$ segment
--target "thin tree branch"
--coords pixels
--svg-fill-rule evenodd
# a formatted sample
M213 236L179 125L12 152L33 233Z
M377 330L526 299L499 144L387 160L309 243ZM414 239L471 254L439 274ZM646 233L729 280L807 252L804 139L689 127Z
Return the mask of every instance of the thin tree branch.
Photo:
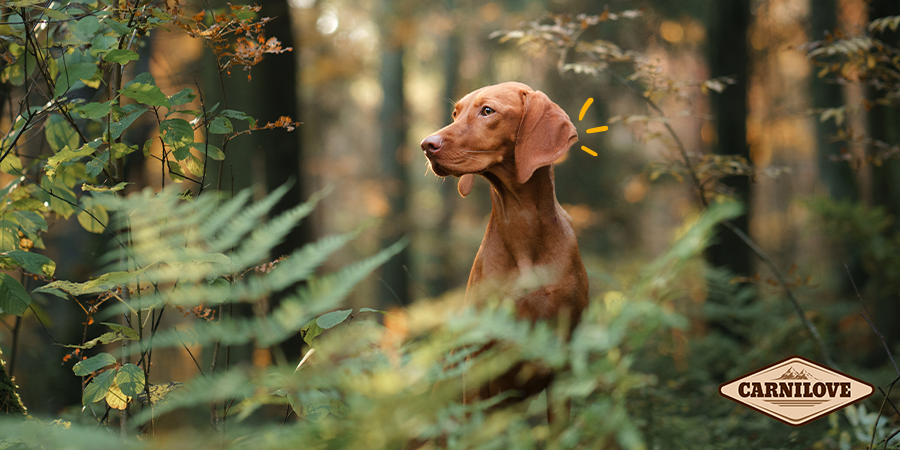
M860 294L853 278L850 272L848 265L844 262L844 267L850 280L856 294L858 300L862 307L861 314L881 341L886 352L897 374L900 375L900 371L887 344L885 339L871 319L870 313L868 312L867 307Z
M751 250L772 272L783 289L789 301L797 314L803 322L818 345L823 356L829 366L836 368L838 367L832 358L828 349L814 324L808 318L773 259L746 234L742 230L726 220L721 223L740 238ZM672 137L681 155L683 162L689 173L691 179L699 191L700 200L704 208L708 207L708 203L705 197L705 190L697 175L684 145L674 130L669 124L664 122L664 126ZM655 111L665 118L665 115L659 106L649 99L645 97L620 76L614 73L610 72L616 80L630 91L643 100Z
M205 374L202 369L200 365L192 353L187 347L184 343L180 336L180 334L177 329L178 328L172 328L179 337L179 341L180 341L183 347L187 352L195 364L199 371L201 375L205 377Z

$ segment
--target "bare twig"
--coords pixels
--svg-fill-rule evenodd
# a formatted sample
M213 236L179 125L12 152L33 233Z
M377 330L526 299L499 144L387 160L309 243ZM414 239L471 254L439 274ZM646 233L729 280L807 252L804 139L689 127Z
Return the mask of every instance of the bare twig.
M888 391L886 395L880 386L879 391L885 396L880 407L879 412L873 425L869 448L870 449L874 447L874 442L875 436L877 429L878 424L883 413L885 404L889 402L889 396L895 383L900 380L900 375L888 385ZM884 440L885 444L894 436L892 435ZM891 406L897 411L897 409L891 402Z
M891 407L894 410L895 414L900 415L900 409L890 400L889 396L893 386L893 383L887 394L880 386L878 388L880 392L884 395L887 402Z
M218 417L217 402L210 402L209 406L210 410L210 422L213 429L218 429ZM212 359L209 371L212 375L216 368L220 346L220 342L218 340L215 342Z
M124 440L128 430L127 425L127 412L128 406L126 402L125 407L121 409L120 422L120 438ZM128 340L123 339L121 345L122 356L121 362L124 366L128 361ZM120 287L122 291L122 300L127 303L130 298L129 288L127 284L122 284ZM128 327L129 325L128 321L129 313L122 313L121 325L124 327Z
M853 278L850 272L848 265L844 263L845 270L850 280L856 294L858 300L862 307L861 314L881 341L886 353L892 364L897 374L900 375L900 371L887 344L885 339L871 319L871 316L867 309L867 307L860 294Z
M29 308L32 312L39 323L45 331L50 338L57 344L60 345L64 345L56 339L43 322L40 317L34 309L33 306L29 305Z
M792 292L790 287L772 258L761 248L744 232L729 221L722 221L723 225L737 235L766 266L772 271L785 293L796 313L804 323L819 347L823 357L830 366L837 367L830 355L830 353L815 326L806 316L805 312ZM705 188L692 164L685 146L671 125L667 122L662 123L674 141L690 177L698 192L700 201L704 208L708 207ZM612 71L606 71L619 83L637 97L641 99L653 110L662 117L667 117L662 109L652 100L629 84L627 80ZM565 59L567 47L560 52L561 58ZM569 46L575 46L575 39L569 39ZM599 62L595 56L587 53L585 54Z
M401 266L407 274L409 278L413 283L426 297L430 297L430 295L417 283L415 279L410 272L406 265Z
M690 161L689 156L683 143L677 134L668 122L663 122L667 131L673 138L688 171L691 179L699 191L699 198L704 207L708 207L708 203L705 197L705 190L693 166ZM623 78L617 74L610 72L615 79L623 86L635 95L645 101L649 107L658 113L661 117L665 117L665 114L657 104L645 96L632 86Z
M179 337L179 341L180 341L183 347L187 352L195 364L199 371L201 375L205 377L205 374L202 369L200 365L192 353L181 339L180 334L177 329L178 328L172 328Z
M205 150L203 160L203 171L199 187L197 193L197 197L199 197L203 191L205 181L207 174L207 169L209 161L208 150L210 134L206 106L199 83L195 80L195 85L197 88L198 95L200 96L200 103L203 110L203 125L205 133Z
M775 276L796 313L801 319L819 347L824 359L829 366L836 368L838 367L831 357L830 353L816 327L807 317L802 307L792 292L781 271L770 256L760 247L742 230L727 220L721 223L741 239L750 249L770 270ZM666 121L664 125L667 131L673 138L691 178L699 192L699 198L704 208L708 207L704 187L697 175L684 145L673 128ZM663 111L650 99L644 96L617 74L613 74L614 78L630 91L643 100L655 111L665 118Z
M385 288L387 288L399 305L400 307L404 307L405 306L402 301L393 289L387 284L383 278L379 277L377 277L378 279Z
M802 307L794 295L782 273L770 256L763 250L745 233L739 228L726 219L722 224L740 238L751 250L755 254L761 259L775 276L777 281L782 287L789 301L797 314L803 322L818 345L822 354L828 365L834 368L838 368L838 366L831 357L830 353L822 338L814 324L808 319Z

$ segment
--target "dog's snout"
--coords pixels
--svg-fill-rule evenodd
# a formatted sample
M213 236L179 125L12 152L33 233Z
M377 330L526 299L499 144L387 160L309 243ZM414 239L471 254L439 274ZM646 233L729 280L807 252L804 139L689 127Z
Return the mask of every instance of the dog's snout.
M423 151L427 154L431 154L435 153L439 151L441 147L443 142L442 138L438 135L431 135L424 139L421 143L421 147Z

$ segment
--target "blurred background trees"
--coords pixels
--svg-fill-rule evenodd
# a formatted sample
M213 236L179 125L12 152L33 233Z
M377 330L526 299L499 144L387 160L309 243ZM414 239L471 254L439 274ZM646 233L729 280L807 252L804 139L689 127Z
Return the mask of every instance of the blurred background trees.
M199 85L207 103L247 111L265 124L286 115L303 124L292 131L276 130L237 137L205 182L228 193L251 187L257 200L291 179L294 184L271 213L286 211L327 185L334 189L308 221L272 252L273 259L325 234L350 232L374 217L378 223L325 265L334 270L407 236L412 243L352 294L348 306L395 309L426 299L461 295L490 211L489 185L479 178L470 198L458 198L454 179L438 179L428 171L418 142L449 122L453 103L472 89L515 79L547 93L574 121L581 141L555 166L557 197L572 217L591 280L591 296L611 304L649 261L661 255L705 206L733 199L745 204L745 213L733 220L776 263L842 369L881 386L892 379L884 349L864 319L844 266L848 267L891 351L900 345L898 319L900 178L895 46L900 42L894 23L873 31L871 20L900 14L894 2L857 0L611 1L606 4L580 0L541 1L263 0L261 15L274 18L265 29L293 51L270 56L248 74L238 69L220 79L211 56L189 37L154 31L145 47L149 70L167 94ZM691 325L652 336L653 348L634 348L636 366L655 374L655 384L635 396L632 403L650 443L683 435L699 423L714 395L697 393L759 366L798 352L817 360L821 355L805 326L782 295L785 288L742 240L722 228L707 253L708 265L697 265L661 306L687 317ZM52 415L73 402L70 385L49 396L41 386L53 386L57 372L44 368L47 358L62 358L34 316L25 316L15 374L23 401L33 412ZM593 51L610 58L602 68L579 61L575 51L562 56L542 40L503 39L494 32L527 29L530 23L553 24L547 13L601 17L577 39L598 45ZM45 238L48 253L58 262L58 278L84 280L96 272L96 244L73 221L56 223ZM125 166L141 181L126 192L166 182L153 160L136 153ZM77 308L56 307L47 313L54 336L77 336L84 330L64 319ZM692 184L675 143L662 124L676 132L701 176L703 192ZM654 405L694 397L683 417L666 416L653 424ZM235 351L236 358L263 366L274 363L269 351L249 345ZM15 318L0 314L0 346L8 356ZM576 116L588 97L595 101L581 122ZM0 124L7 131L13 113L6 105ZM609 132L588 135L584 130L609 123ZM11 87L0 83L0 96L8 106ZM193 366L186 354L171 349L171 357ZM184 8L199 11L211 5L189 1ZM840 45L862 36L870 41L847 48ZM836 428L822 420L816 429L823 434ZM596 158L578 149L582 144L600 153ZM301 355L299 339L286 352ZM731 414L730 405L717 405L717 413ZM720 436L735 431L723 423Z

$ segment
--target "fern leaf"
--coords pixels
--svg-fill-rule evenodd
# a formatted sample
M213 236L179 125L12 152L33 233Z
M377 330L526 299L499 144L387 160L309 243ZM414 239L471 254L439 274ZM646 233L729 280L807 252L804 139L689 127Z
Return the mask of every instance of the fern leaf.
M308 244L299 250L295 251L289 258L276 266L266 279L271 290L276 292L286 288L295 282L307 279L317 267L321 265L328 257L347 243L358 236L361 230L345 234L325 237L314 243Z
M237 216L231 218L227 225L218 232L215 239L209 241L209 248L213 251L223 251L235 246L242 237L253 228L259 225L261 218L270 211L273 206L284 196L290 186L283 185L264 198L263 200L253 203ZM204 237L211 236L204 233ZM201 228L201 233L205 232Z
M243 190L237 194L234 198L218 208L214 214L205 221L204 225L200 227L199 232L200 236L213 236L235 216L244 206L246 202L250 197L251 193L249 190Z
M250 237L242 243L240 249L234 257L234 261L237 265L248 266L258 262L262 258L267 256L269 250L277 244L305 217L315 208L318 203L327 193L322 191L312 195L308 201L295 207L253 231Z
M308 286L302 288L294 295L282 300L281 304L268 316L260 318L243 318L231 320L222 319L218 322L196 322L192 328L180 330L167 330L158 332L151 343L154 349L183 345L204 345L218 342L225 345L237 345L247 343L255 339L259 347L266 347L283 341L299 331L313 317L336 307L355 287L361 281L391 257L395 255L407 245L408 239L403 239L369 258L346 267L335 273L318 278L311 279ZM246 287L237 290L237 296L246 295L246 298L259 298L248 294L255 294ZM151 295L132 303L132 307L146 306ZM198 288L195 294L225 288L216 288L206 286ZM140 345L133 344L129 351L136 353L141 351ZM191 291L185 290L180 298L189 298Z

